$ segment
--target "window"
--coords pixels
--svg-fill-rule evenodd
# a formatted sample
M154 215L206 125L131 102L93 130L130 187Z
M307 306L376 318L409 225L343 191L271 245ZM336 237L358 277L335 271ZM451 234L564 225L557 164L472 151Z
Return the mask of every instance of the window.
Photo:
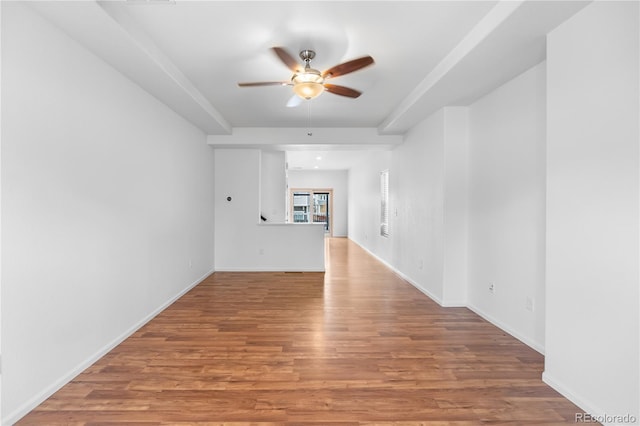
M295 223L323 223L327 234L331 235L332 231L332 221L333 189L290 189L291 201L290 219Z
M380 173L381 193L381 216L380 235L387 237L389 236L389 171L385 170Z

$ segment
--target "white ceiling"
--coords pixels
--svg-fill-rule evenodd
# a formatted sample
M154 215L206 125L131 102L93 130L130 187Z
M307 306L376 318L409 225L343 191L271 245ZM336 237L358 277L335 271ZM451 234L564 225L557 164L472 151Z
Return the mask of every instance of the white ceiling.
M342 170L349 169L351 165L363 159L363 150L342 150L332 149L330 150L314 150L310 151L302 150L291 150L287 152L287 161L289 170Z
M349 59L370 55L375 59L377 65L332 81L364 91L362 97L356 100L330 94L326 94L311 102L312 125L323 127L377 127L425 76L425 71L433 68L491 8L495 2L412 2L394 6L391 2L231 2L183 2L170 6L140 6L128 8L132 16L157 44L180 68L234 127L306 127L308 112L306 107L287 108L286 103L293 93L289 87L237 88L238 81L288 81L292 74L270 50L271 46L284 46L296 59L301 49L315 49L316 57L311 64L321 71Z
M70 35L209 135L208 142L215 146L245 146L294 151L288 157L290 167L348 168L355 149L388 148L401 141L403 133L430 113L446 105L467 105L545 58L545 34L589 2L576 1L310 1L236 1L132 0L99 2L35 2L30 5ZM274 46L285 47L295 58L301 49L314 49L317 54L311 65L320 70L368 54L376 60L374 65L332 81L364 92L357 100L326 93L293 109L285 106L292 95L291 88L278 86L239 88L236 82L259 81L287 81L292 74L269 49ZM321 165L316 164L318 155L324 157ZM341 134L349 134L349 141L342 140Z

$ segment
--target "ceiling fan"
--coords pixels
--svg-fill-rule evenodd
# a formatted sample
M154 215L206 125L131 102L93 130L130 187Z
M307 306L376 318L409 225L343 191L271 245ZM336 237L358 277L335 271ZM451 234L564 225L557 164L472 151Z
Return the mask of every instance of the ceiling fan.
M300 58L304 61L304 68L284 49L280 47L271 48L281 61L294 73L290 81L273 82L260 82L238 83L238 86L243 87L269 86L273 85L292 86L294 92L298 97L308 100L317 97L324 91L338 95L352 98L356 98L360 96L362 92L348 87L326 83L327 80L359 70L374 63L372 56L366 56L336 65L323 72L311 68L310 62L316 55L315 51L307 49L303 50L299 53Z

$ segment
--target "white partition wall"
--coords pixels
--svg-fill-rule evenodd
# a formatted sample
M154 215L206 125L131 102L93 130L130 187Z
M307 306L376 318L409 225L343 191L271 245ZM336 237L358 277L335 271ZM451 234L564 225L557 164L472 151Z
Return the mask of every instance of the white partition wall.
M286 193L286 175L285 152L281 151L261 151L261 158L260 211L268 223L285 223L287 218L286 203L287 194Z
M544 353L545 274L545 66L543 62L503 85L469 106L469 178L468 303L471 308L539 351Z
M639 212L639 56L640 52L639 7L638 2L594 2L552 32L548 38L547 79L548 99L546 293L546 357L544 379L565 395L609 424L625 424L618 416L632 415L639 420Z
M324 232L322 224L261 224L259 207L261 182L261 151L256 149L215 149L215 205L216 253L215 268L219 271L324 271Z

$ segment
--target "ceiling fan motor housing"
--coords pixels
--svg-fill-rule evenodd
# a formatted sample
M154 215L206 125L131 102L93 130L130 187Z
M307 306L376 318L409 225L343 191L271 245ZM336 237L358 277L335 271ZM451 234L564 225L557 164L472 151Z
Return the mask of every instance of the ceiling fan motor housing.
M316 56L316 54L314 50L306 49L301 51L300 51L299 55L301 59L307 63L311 60Z

